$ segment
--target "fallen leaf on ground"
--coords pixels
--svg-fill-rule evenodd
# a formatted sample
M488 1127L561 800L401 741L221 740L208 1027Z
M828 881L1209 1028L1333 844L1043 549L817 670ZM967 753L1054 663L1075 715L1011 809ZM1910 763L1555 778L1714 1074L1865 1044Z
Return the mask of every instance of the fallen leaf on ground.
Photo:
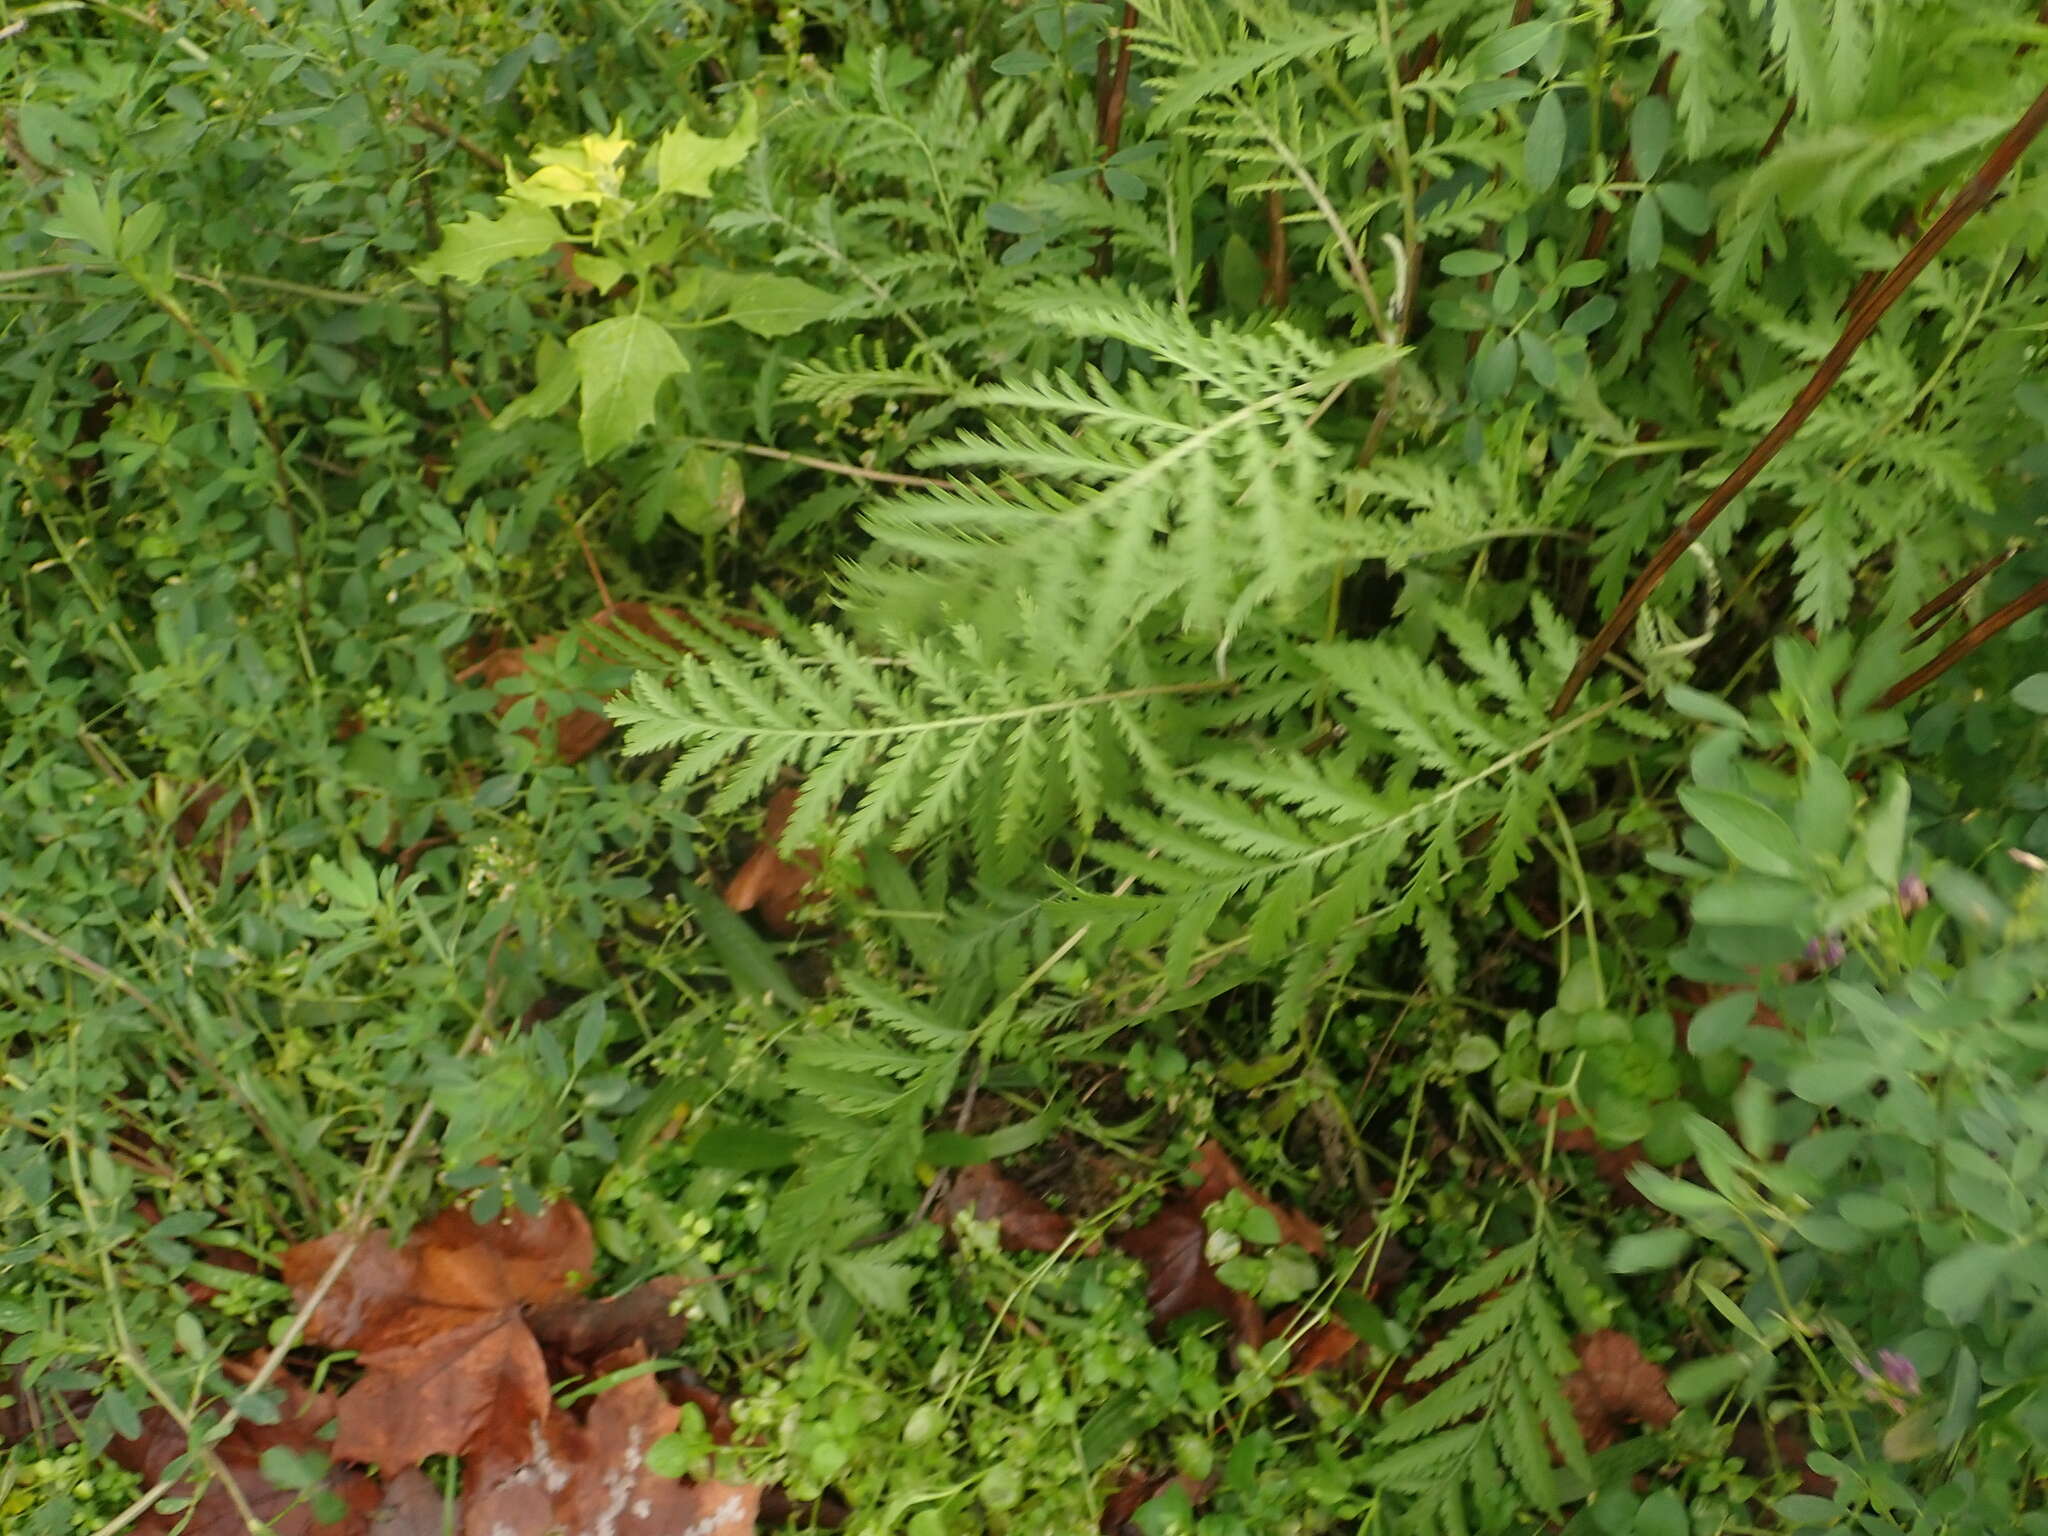
M191 1510L172 1513L152 1508L131 1527L142 1536L245 1536L249 1528L236 1502L235 1493L276 1536L371 1536L370 1514L380 1504L380 1488L356 1470L330 1466L317 1485L341 1499L345 1513L335 1524L318 1524L304 1492L275 1486L261 1468L265 1453L282 1452L301 1461L332 1454L316 1433L336 1415L333 1394L311 1392L284 1372L274 1379L286 1397L277 1422L265 1426L245 1418L211 1448L224 1474L235 1486L232 1495L219 1478L208 1481ZM142 1433L134 1440L114 1439L107 1452L111 1460L153 1485L190 1446L187 1435L163 1408L151 1407L141 1415ZM189 1482L180 1484L181 1496L189 1498L194 1490Z
M214 808L227 793L223 785L206 783L192 790L186 797L172 825L173 837L180 848L191 849L197 844L196 858L209 879L218 882L240 836L252 824L252 812L247 802L237 795L211 834L201 839ZM179 793L174 786L170 793Z
M1582 1367L1560 1384L1589 1452L1597 1452L1617 1444L1630 1426L1668 1427L1679 1411L1666 1386L1666 1371L1645 1358L1635 1340L1611 1328L1584 1335L1574 1343Z
M558 1363L562 1374L592 1373L599 1358L636 1344L652 1357L670 1354L680 1345L686 1329L685 1320L672 1309L687 1283L679 1277L658 1277L616 1297L600 1299L578 1297L533 1308L526 1321L546 1354Z
M1377 1219L1372 1211L1360 1211L1348 1222L1339 1237L1343 1247L1354 1249L1376 1246L1376 1256L1369 1257L1370 1267L1353 1276L1352 1289L1373 1301L1402 1284L1415 1265L1414 1253L1393 1236L1377 1241ZM1336 1315L1330 1315L1304 1332L1294 1345L1289 1362L1290 1373L1304 1374L1336 1365L1349 1356L1361 1339ZM1288 1332L1301 1309L1292 1307L1272 1320L1274 1333Z
M500 646L490 650L455 674L460 682L478 681L488 688L531 671L533 663L552 654L564 636L547 635L523 647ZM685 614L673 609L657 610L644 602L631 601L608 604L588 621L598 629L617 630L627 625L660 644L673 646L676 641L661 616L680 626L691 622ZM554 739L557 758L564 763L576 763L606 741L613 729L610 719L599 711L580 709L570 711L555 724ZM550 722L546 704L535 702L532 727L522 728L518 733L537 744L539 729ZM519 696L504 692L493 712L501 716L511 709ZM582 646L593 657L598 653L587 639Z
M367 1234L308 1323L309 1340L356 1351L364 1375L339 1400L334 1455L395 1470L436 1454L523 1457L549 1407L549 1382L539 1346L520 1309L563 1300L594 1261L594 1248L587 1223L575 1207L562 1202L535 1218L516 1213L482 1226L461 1210L445 1210L395 1249L381 1230ZM286 1251L283 1275L302 1305L345 1241L334 1234Z
M1278 1204L1253 1187L1222 1148L1215 1141L1207 1141L1199 1149L1194 1167L1202 1180L1191 1196L1199 1208L1203 1209L1232 1190L1241 1190L1256 1204L1274 1216L1280 1227L1283 1242L1295 1244L1314 1254L1322 1254L1325 1248L1324 1236L1319 1226L1300 1213Z
M369 1536L447 1536L451 1509L459 1509L459 1502L450 1498L417 1468L405 1468L382 1480L382 1502L370 1517Z
M1361 1341L1358 1335L1338 1317L1331 1315L1308 1329L1296 1340L1290 1351L1287 1368L1288 1375L1304 1375L1333 1366L1348 1357ZM1299 1314L1299 1308L1291 1308L1272 1319L1272 1333L1283 1336L1291 1329Z
M1207 1229L1202 1216L1208 1205L1237 1188L1276 1217L1284 1242L1295 1243L1316 1254L1325 1251L1321 1229L1299 1213L1277 1205L1252 1188L1221 1147L1209 1141L1199 1151L1192 1169L1201 1179L1196 1187L1168 1199L1154 1219L1115 1238L1117 1245L1142 1263L1148 1272L1147 1298L1160 1325L1197 1310L1214 1309L1229 1317L1236 1337L1257 1346L1267 1337L1262 1315L1254 1299L1225 1287L1206 1257Z
M977 1220L997 1222L1000 1244L1005 1250L1056 1253L1067 1247L1073 1232L1072 1223L991 1163L980 1163L958 1169L934 1211L934 1219L948 1227L960 1212L969 1211Z
M821 867L819 856L807 849L786 857L779 849L780 840L794 809L802 786L789 784L773 794L766 809L761 837L753 851L721 892L722 901L735 912L757 911L764 925L777 935L790 936L800 930L795 915L808 900Z
M1124 1482L1106 1501L1098 1529L1106 1536L1138 1536L1139 1528L1132 1519L1139 1509L1171 1485L1178 1485L1187 1495L1191 1506L1199 1507L1209 1495L1214 1479L1204 1483L1184 1474L1167 1474L1148 1477L1133 1469L1126 1471Z
M1813 1469L1808 1463L1811 1446L1796 1425L1784 1421L1768 1429L1752 1415L1744 1418L1736 1425L1729 1443L1730 1452L1740 1459L1748 1475L1761 1479L1771 1477L1779 1466L1798 1471L1801 1492L1823 1498L1833 1497L1837 1481Z
M707 1481L690 1483L648 1472L644 1461L649 1446L678 1427L679 1412L649 1375L632 1376L594 1397L582 1421L560 1408L531 1425L526 1451L516 1458L482 1456L469 1470L471 1493L465 1508L463 1536L752 1536L760 1501L760 1488ZM647 1359L638 1345L603 1358L603 1372L626 1369Z

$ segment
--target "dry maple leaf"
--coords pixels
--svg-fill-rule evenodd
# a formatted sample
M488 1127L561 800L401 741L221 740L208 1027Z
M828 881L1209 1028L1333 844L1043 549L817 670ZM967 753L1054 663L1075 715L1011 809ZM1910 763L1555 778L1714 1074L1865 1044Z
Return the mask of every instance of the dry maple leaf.
M587 1223L575 1207L562 1202L535 1218L516 1213L482 1226L462 1210L448 1210L420 1227L396 1250L382 1232L368 1233L309 1322L307 1336L316 1342L357 1351L363 1376L340 1400L334 1452L340 1458L395 1470L436 1454L523 1454L549 1407L548 1380L539 1345L522 1317L522 1307L561 1301L593 1263L594 1249ZM338 1253L344 1238L335 1234L291 1249L283 1259L284 1278L302 1301Z
M1645 1358L1635 1340L1611 1328L1583 1335L1574 1343L1582 1368L1561 1382L1561 1390L1574 1415L1589 1453L1598 1452L1620 1442L1625 1427L1640 1423L1662 1429L1676 1417L1679 1409L1667 1389L1665 1370Z
M265 1425L243 1418L212 1449L222 1471L251 1510L278 1536L371 1536L370 1514L381 1500L379 1487L355 1470L334 1466L321 1485L343 1501L346 1513L335 1524L317 1524L304 1493L274 1486L259 1468L263 1454L279 1447L299 1454L332 1452L317 1432L336 1415L334 1395L310 1392L285 1372L275 1378L286 1399L277 1422ZM132 1528L142 1536L246 1536L248 1527L232 1494L216 1479L205 1483L191 1511L173 1514L152 1508ZM115 1439L107 1449L110 1459L153 1485L190 1446L187 1435L163 1409L152 1407L141 1415L141 1434L134 1440ZM192 1484L179 1484L180 1497L192 1497Z
M968 1211L978 1220L996 1222L1001 1247L1007 1251L1060 1252L1068 1246L1073 1232L1072 1223L1003 1172L992 1162L959 1168L933 1212L933 1219L948 1227L959 1212Z
M1370 1300L1376 1300L1406 1279L1416 1263L1413 1253L1395 1237L1377 1240L1377 1218L1371 1210L1357 1212L1347 1223L1339 1238L1344 1247L1356 1249L1377 1245L1370 1267L1353 1277L1352 1288ZM1303 1374L1330 1367L1347 1358L1360 1341L1359 1336L1334 1314L1309 1328L1296 1341L1290 1355L1290 1371ZM1301 1309L1291 1308L1272 1319L1272 1331L1277 1334L1290 1331Z
M762 1492L758 1487L678 1480L653 1474L644 1463L649 1446L678 1427L679 1412L648 1374L626 1379L594 1397L582 1421L559 1407L531 1425L525 1453L512 1459L494 1453L477 1458L468 1469L470 1492L464 1513L463 1536L752 1536ZM645 1351L637 1345L607 1356L598 1364L604 1373L645 1362Z
M787 785L773 794L766 809L761 837L753 851L721 892L722 901L735 912L756 911L769 931L787 937L799 932L795 915L808 900L822 864L815 852L806 849L786 858L780 850L779 843L801 792L801 785Z

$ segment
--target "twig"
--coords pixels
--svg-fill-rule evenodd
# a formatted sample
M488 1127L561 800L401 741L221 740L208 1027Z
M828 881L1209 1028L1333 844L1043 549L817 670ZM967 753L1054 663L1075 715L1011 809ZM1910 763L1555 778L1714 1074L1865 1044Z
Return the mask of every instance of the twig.
M1942 215L1880 283L1779 421L1668 539L1625 594L1603 628L1587 646L1552 707L1552 718L1561 718L1603 658L1627 631L1645 602L1680 557L1777 454L1821 403L1883 316L1962 226L1989 201L1999 184L2048 122L2048 90L2043 91L1960 191Z
M1908 618L1908 627L1923 632L1915 635L1914 644L1925 641L1938 619L1942 619L1975 587L2018 553L2018 545L1986 560L1936 595Z
M456 145L488 168L501 176L506 172L506 162L501 157L428 114L422 108L414 107L410 114L410 120Z
M871 469L863 466L801 454L757 444L703 437L692 439L703 446L727 452L739 452L876 482L935 489L953 489L953 482L936 478Z
M419 180L424 229L428 250L438 250L442 243L442 233L433 186L433 179L428 166L426 145L415 145L415 160L420 169ZM449 301L447 280L443 279L432 284L433 299L437 310L439 341L444 374L452 375L454 370L453 318Z
M1261 299L1266 306L1283 310L1288 302L1290 281L1284 202L1278 189L1269 189L1266 195L1268 237L1265 264L1265 281Z
M1891 708L1942 674L1994 636L2031 612L2048 604L2048 579L2044 579L1972 627L1928 663L1893 685L1878 699L1878 709Z
M1113 67L1105 80L1102 67L1108 63L1110 43L1107 34L1098 48L1097 99L1098 141L1105 163L1120 147L1121 128L1126 102L1131 60L1131 32L1137 24L1137 7L1133 0L1127 0L1118 32ZM1109 230L1103 230L1092 267L1092 275L1099 277L1109 274L1113 258L1113 233ZM1106 176L1097 173L1107 195Z

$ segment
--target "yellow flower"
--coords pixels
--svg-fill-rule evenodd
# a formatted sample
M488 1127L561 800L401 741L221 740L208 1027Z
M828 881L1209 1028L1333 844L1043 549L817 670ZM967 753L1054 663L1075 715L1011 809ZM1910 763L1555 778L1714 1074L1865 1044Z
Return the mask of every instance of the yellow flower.
M511 195L545 206L562 207L580 203L599 205L619 199L622 181L620 161L635 141L623 135L587 134L572 143L543 148L533 156L539 168L529 177L511 182Z

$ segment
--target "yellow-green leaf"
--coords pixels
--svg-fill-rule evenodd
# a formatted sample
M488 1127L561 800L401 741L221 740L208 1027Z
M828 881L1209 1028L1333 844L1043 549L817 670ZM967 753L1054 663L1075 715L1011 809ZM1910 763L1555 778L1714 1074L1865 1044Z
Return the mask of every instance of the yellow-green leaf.
M446 229L440 249L410 269L421 282L434 282L446 277L469 285L479 281L486 270L504 260L540 254L567 238L551 211L527 202L505 201L503 214L493 220L477 213Z
M792 277L766 273L742 274L706 271L697 299L698 305L724 311L721 316L759 336L771 338L789 335L829 315L841 301L837 296Z
M586 461L594 464L627 443L655 419L655 398L663 381L688 369L687 360L669 332L653 319L637 313L614 316L577 331L567 341L581 380L581 429Z
M655 157L659 191L701 197L710 196L712 176L741 164L758 140L758 103L750 93L744 97L738 122L729 134L717 139L700 136L680 122L659 140Z

